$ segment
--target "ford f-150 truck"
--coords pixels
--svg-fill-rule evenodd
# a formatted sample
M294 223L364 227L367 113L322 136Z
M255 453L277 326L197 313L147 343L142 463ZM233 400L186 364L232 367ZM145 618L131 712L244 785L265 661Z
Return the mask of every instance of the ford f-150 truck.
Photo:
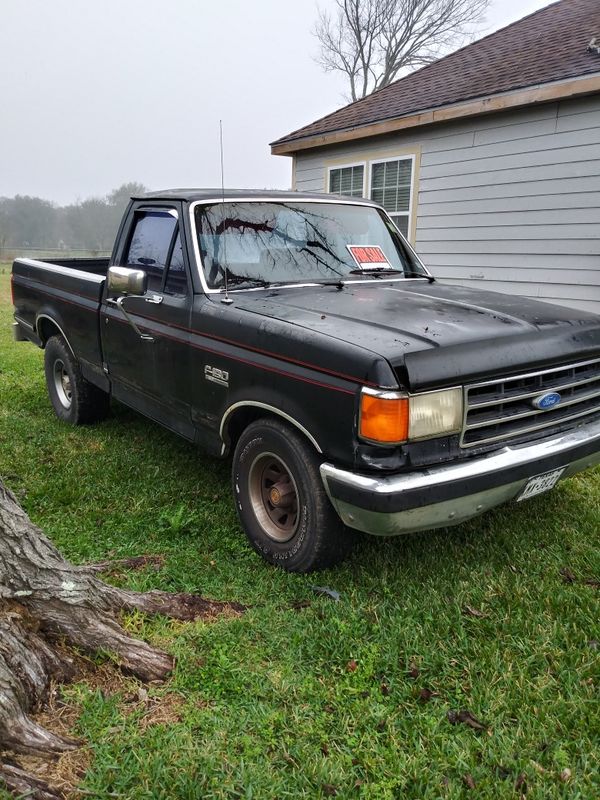
M15 337L44 347L47 388L57 416L69 424L90 423L106 415L111 396L220 457L232 453L232 485L240 522L253 546L266 559L291 571L307 571L335 563L349 550L353 529L383 536L453 525L504 502L522 500L550 489L556 482L600 461L600 316L524 298L454 286L433 278L382 208L367 200L287 192L172 190L135 197L128 206L110 259L46 261L16 259L12 272Z

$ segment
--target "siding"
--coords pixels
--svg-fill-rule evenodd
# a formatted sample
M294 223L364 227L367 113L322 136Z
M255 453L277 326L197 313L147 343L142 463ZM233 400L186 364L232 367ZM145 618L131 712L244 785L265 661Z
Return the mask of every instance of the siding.
M436 276L453 283L524 295L600 312L600 97L594 96L433 126L419 130L297 154L295 180L298 191L325 191L326 164L331 160L358 161L373 150L393 154L396 149L419 148L421 153L418 189L416 248Z

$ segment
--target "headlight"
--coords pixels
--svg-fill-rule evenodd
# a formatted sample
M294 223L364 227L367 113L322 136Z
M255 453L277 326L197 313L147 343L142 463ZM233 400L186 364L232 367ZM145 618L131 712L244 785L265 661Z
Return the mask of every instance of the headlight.
M463 390L459 387L444 390L412 395L390 391L380 391L364 388L361 394L359 425L359 437L367 441L387 445L400 444L409 441L426 439L461 431L463 414Z
M425 439L446 434L459 432L462 426L463 410L463 393L461 388L454 388L445 390L413 395L409 398L410 411L409 430L408 439L413 440Z

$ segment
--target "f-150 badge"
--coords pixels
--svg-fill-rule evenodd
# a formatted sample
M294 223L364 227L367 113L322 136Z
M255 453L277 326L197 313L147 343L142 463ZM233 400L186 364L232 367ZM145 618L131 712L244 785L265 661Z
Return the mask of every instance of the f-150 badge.
M213 366L206 365L204 369L205 377L206 380L213 382L225 387L229 387L229 372Z

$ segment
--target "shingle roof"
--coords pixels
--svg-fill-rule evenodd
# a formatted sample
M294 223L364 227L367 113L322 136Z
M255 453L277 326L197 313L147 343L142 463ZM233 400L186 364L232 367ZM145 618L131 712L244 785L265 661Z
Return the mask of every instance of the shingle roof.
M437 61L377 91L279 139L271 144L276 145L336 131L345 130L478 98L600 72L600 55L586 50L593 36L600 36L600 0L560 0Z

